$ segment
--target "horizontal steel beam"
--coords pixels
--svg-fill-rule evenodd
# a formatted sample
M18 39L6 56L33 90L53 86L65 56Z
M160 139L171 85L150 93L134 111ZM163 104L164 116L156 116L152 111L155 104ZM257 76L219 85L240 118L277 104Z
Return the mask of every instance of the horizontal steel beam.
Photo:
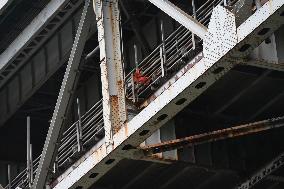
M245 65L251 66L267 69L274 70L284 72L284 63L282 62L276 62L270 61L259 59L252 59L248 60L244 59L244 61L240 64Z
M179 8L167 0L149 0L149 1L160 9L175 20L198 36L202 39L204 39L207 32L207 28L202 24L197 21L196 19L189 15Z
M248 135L257 133L276 128L279 128L284 126L284 117L277 117L279 118L275 118L257 122L252 123L233 127L201 134L196 135L187 137L181 139L177 139L157 144L141 147L142 150L147 154L154 154L172 150L186 147L187 146L196 145L213 142L230 138L233 138Z

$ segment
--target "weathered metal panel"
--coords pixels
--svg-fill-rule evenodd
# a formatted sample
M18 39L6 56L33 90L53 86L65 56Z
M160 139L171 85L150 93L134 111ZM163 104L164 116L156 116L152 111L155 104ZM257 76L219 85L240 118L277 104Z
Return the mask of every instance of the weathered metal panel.
M42 49L34 56L33 61L34 70L35 80L35 84L36 84L41 81L42 77L46 75L47 70L46 69L46 62L45 53L45 49Z
M20 100L19 102L20 98L20 93L19 78L17 77L15 77L10 83L8 87L8 98L9 110L11 111L17 108L18 105L19 107Z
M277 54L278 59L279 63L280 63L284 64L284 52L283 54L284 50L284 34L283 36L284 30L284 26L280 27L275 33L275 37L277 52L281 52Z
M48 70L51 69L49 68L56 66L53 64L58 64L59 62L59 50L58 41L58 37L57 35L53 35L55 36L48 42L46 46L48 57L47 56Z
M72 20L69 20L60 31L61 39L61 47L62 55L64 55L70 52L71 47L73 42L73 30L72 26L73 28Z
M33 74L32 65L33 64L29 63L25 65L22 69L20 73L20 77L22 88L21 87L22 91L22 96L26 96L32 89L33 85L32 80L33 80L33 76L32 76Z
M0 122L4 121L5 117L6 116L8 112L7 105L7 88L2 88L4 89L0 90L0 113L1 111L0 118Z

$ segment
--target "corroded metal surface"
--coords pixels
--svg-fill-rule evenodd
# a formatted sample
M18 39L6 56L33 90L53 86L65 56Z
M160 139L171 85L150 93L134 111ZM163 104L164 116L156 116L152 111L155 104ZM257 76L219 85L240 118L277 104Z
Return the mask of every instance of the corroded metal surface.
M125 93L124 88L123 69L121 56L120 35L120 18L117 0L110 1L94 0L94 7L97 19L98 34L98 38L100 49L101 80L102 80L103 107L103 111L105 131L105 135L111 144L112 142L112 138L115 133L123 126L126 121L126 116Z
M167 89L136 116L116 133L113 137L112 151L106 150L107 146L103 144L90 155L80 159L81 163L77 166L73 166L56 181L58 184L53 188L65 188L88 187L94 183L105 174L123 158L129 153L124 147L128 145L138 146L154 132L196 98L211 85L230 70L230 69L239 62L238 58L242 57L251 52L253 48L245 48L247 43L252 47L259 45L266 37L265 35L256 37L256 30L261 30L270 22L276 20L281 16L277 13L282 9L284 2L276 0L272 2L280 7L274 9L270 12L270 16L265 15L260 24L244 23L238 28L236 34L238 40L236 44L232 43L227 45L232 49L226 49L218 51L218 57L212 57L212 59L203 58ZM253 15L255 19L262 16L258 11ZM281 24L274 26L271 32L275 31ZM187 99L179 105L178 101L183 98ZM222 41L222 36L215 36L220 38ZM270 8L264 6L263 9ZM234 35L231 39L235 39ZM214 59L218 61L211 61ZM219 42L217 44L223 44ZM223 42L226 43L225 39ZM95 175L95 177L90 176Z
M248 135L265 131L271 129L282 127L284 126L284 117L280 117L267 120L252 123L233 127L228 128L220 130L204 133L192 136L186 137L181 139L177 139L158 144L151 145L140 148L145 151L146 154L153 154L171 150L176 149L183 148L187 146L195 145L212 142L225 139L238 137Z

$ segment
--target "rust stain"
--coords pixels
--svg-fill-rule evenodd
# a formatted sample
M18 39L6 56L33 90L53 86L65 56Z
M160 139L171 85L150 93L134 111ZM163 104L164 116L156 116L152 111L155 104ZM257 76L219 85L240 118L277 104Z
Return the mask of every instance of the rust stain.
M124 127L124 132L126 137L128 137L128 126L126 124Z
M275 119L270 120L266 120L252 123L233 127L215 131L211 132L204 133L187 137L179 139L177 139L165 142L158 144L150 145L142 148L146 153L150 154L154 154L175 149L183 148L185 146L195 145L200 144L212 142L224 139L229 138L237 137L247 135L264 131L271 129L278 127L283 127L284 125L283 121L284 117L280 117Z

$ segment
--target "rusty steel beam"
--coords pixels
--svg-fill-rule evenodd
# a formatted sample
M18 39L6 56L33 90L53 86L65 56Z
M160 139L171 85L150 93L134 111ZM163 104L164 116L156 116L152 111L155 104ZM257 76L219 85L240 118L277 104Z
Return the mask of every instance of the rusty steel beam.
M126 115L125 94L124 85L123 68L121 54L121 45L120 22L120 12L118 6L118 0L111 0L107 1L99 0L94 0L93 5L96 16L98 32L98 38L100 50L100 56L101 78L102 85L103 105L103 111L104 123L106 142L110 145L113 143L112 140L113 135L126 123Z
M261 132L272 129L277 128L284 126L284 116L280 117L266 120L252 123L233 127L201 134L196 135L187 137L181 139L177 139L157 144L146 146L140 148L147 154L154 154L172 150L182 148L186 146L195 145L217 141L225 139L238 137L247 135Z

